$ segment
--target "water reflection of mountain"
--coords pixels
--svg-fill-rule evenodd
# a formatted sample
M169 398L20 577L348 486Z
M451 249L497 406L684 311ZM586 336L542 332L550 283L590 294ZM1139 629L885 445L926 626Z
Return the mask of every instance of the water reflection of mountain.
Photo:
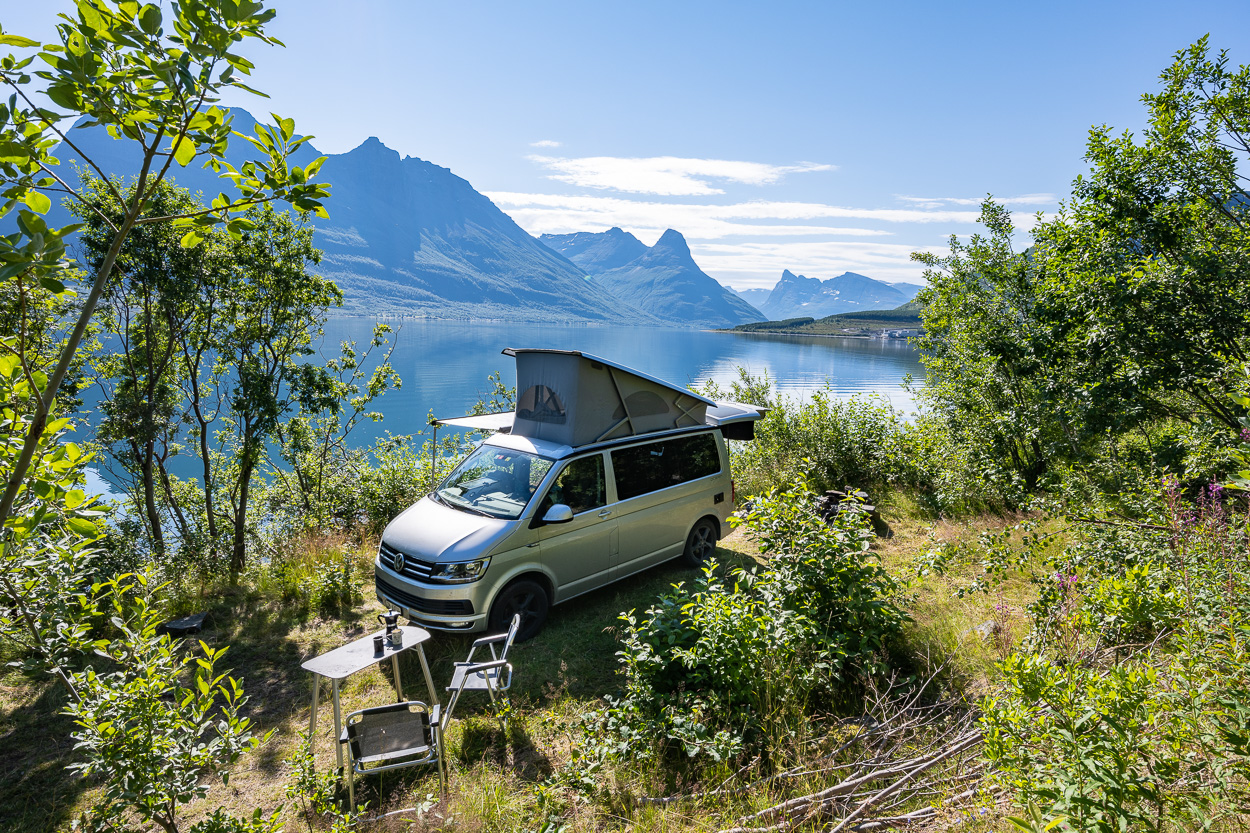
M466 412L488 387L487 376L498 371L507 385L515 382L513 361L500 353L506 347L536 347L576 350L597 354L677 384L699 384L709 379L725 383L737 378L738 366L758 375L766 371L784 394L805 397L828 381L837 396L878 392L900 408L910 411L912 398L900 386L907 373L920 380L925 374L914 350L901 341L823 338L748 336L690 330L604 326L544 326L508 323L405 320L396 338L393 362L403 379L403 389L386 394L381 404L384 422L361 427L376 436L388 430L397 434L420 430L430 409L442 417ZM329 345L348 338L365 343L373 323L357 319L340 319L329 322L326 332Z
M783 395L805 398L828 382L833 395L840 398L869 393L883 395L898 408L910 412L913 400L900 384L907 374L923 381L924 371L914 350L901 341L734 334L694 330L613 326L560 326L481 321L409 320L391 323L398 328L392 360L402 379L402 389L388 392L375 405L385 418L380 422L362 422L349 438L352 445L362 447L387 434L411 434L426 430L426 415L449 416L464 415L489 387L488 376L497 371L508 386L515 384L515 362L500 352L505 348L537 347L574 350L596 354L676 384L701 384L710 379L725 384L736 379L738 366L758 375L767 372ZM363 349L371 337L373 321L355 318L329 320L322 349L328 357L337 352L340 341L354 341ZM191 456L172 461L171 470L181 477L197 476L200 467Z

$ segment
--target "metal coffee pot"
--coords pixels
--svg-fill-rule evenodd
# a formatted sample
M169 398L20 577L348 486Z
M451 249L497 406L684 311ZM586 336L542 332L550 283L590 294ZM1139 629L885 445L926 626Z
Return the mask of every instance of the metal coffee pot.
M385 625L385 634L389 641L391 635L399 628L399 619L402 614L398 611L389 609L386 613L377 615L379 622Z

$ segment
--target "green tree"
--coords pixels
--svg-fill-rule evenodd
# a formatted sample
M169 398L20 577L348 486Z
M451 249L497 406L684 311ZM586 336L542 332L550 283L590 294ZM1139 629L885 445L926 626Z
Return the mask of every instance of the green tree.
M919 296L925 328L919 343L927 373L922 399L942 419L947 429L973 454L975 466L1008 497L1018 500L1036 484L1053 455L1075 447L1071 394L1062 383L1063 368L1050 351L1044 302L1039 296L1039 263L1031 254L1014 250L1012 239L1015 231L1009 211L988 198L982 206L981 221L988 233L975 235L965 244L952 235L948 256L919 253L912 257L926 265L927 286Z
M107 181L107 174L75 145L71 120L76 128L103 126L112 137L132 142L138 176L130 196L112 195L125 207L104 258L91 277L76 318L49 373L38 382L39 395L27 403L34 415L25 430L21 451L6 472L0 503L0 522L6 531L55 406L56 394L74 364L96 307L110 281L120 248L135 227L175 220L185 224L184 244L198 243L201 230L223 222L230 235L241 235L250 225L241 212L252 205L282 198L303 210L319 210L329 187L314 180L321 158L302 168L290 168L288 158L306 139L295 135L293 121L276 117L277 127L256 126L256 136L246 137L263 156L236 169L223 159L232 132L230 111L215 106L223 88L250 89L242 81L253 65L233 50L245 38L277 43L263 28L275 13L254 0L221 3L210 0L182 0L166 15L158 5L121 0L77 0L74 16L61 15L57 42L45 45L21 36L0 32L0 44L35 52L0 58L0 81L14 91L0 113L0 216L16 213L17 233L0 238L0 283L22 279L56 293L66 283L65 236L76 228L50 229L41 216L51 207L50 195L64 195L89 207L88 194L61 176L53 150L59 143L75 152L85 165ZM184 167L199 158L234 186L235 196L220 195L208 209L171 216L153 212L148 200L175 163ZM41 92L54 106L42 107L34 99Z
M214 270L220 268L220 247L206 243L190 248L181 247L178 232L171 223L143 224L132 231L116 258L115 275L102 296L97 324L108 338L93 362L104 417L95 434L131 481L128 489L141 512L155 557L165 556L163 504L176 507L166 463L180 439L183 408L181 382L185 351L206 336L195 325L203 318L198 314L214 283ZM117 192L129 199L134 188L116 179L108 184L88 174L82 187L92 207L71 203L71 211L84 222L79 241L87 268L97 271L107 256L115 228L126 207L113 196ZM152 211L167 215L191 213L203 207L185 190L164 181L153 189L148 203ZM180 526L186 531L186 520L179 515Z
M402 382L390 362L393 346L388 346L386 336L392 330L387 324L376 324L370 344L360 351L355 342L341 342L338 355L326 359L323 366L310 365L302 372L294 414L275 428L285 466L275 468L274 476L286 493L286 502L297 504L304 524L323 529L339 511L340 492L354 489L339 489L347 479L357 482L365 478L369 452L352 452L346 440L362 420L381 421L382 413L368 410L374 401L392 387L398 388ZM374 369L368 370L376 350L382 353ZM344 523L355 523L356 517L338 517Z
M311 354L311 339L320 335L327 308L341 304L342 294L330 280L307 273L307 265L320 261L320 252L312 246L312 229L274 211L269 205L248 212L255 228L231 247L231 264L221 298L220 321L215 339L218 366L227 366L233 375L227 395L228 458L220 458L229 472L229 484L224 486L232 528L230 569L233 576L245 567L248 530L247 515L254 475L267 456L267 443L278 436L279 427L302 401L321 411L337 400L337 391L326 389L324 375L301 358Z
M1250 66L1232 70L1224 53L1210 61L1205 38L1179 53L1162 76L1162 91L1142 97L1149 111L1149 124L1140 141L1128 133L1113 135L1106 126L1092 129L1087 158L1093 167L1089 176L1076 179L1072 197L1055 220L1038 228L1038 240L1047 260L1047 291L1056 310L1065 311L1056 334L1083 357L1076 382L1090 394L1092 430L1123 427L1124 422L1166 416L1189 422L1205 420L1237 431L1239 413L1228 398L1237 364L1245 360L1250 332L1250 202L1246 197L1244 168L1250 148Z
M913 255L926 265L930 286L921 295L926 333L920 342L928 372L926 397L987 474L1001 473L1030 488L1056 460L1083 461L1098 453L1098 442L1140 431L1149 439L1165 425L1201 444L1239 430L1245 412L1230 397L1250 340L1250 203L1243 189L1250 142L1250 66L1231 70L1224 55L1209 61L1206 39L1181 52L1162 76L1162 92L1144 96L1150 123L1142 138L1094 127L1086 156L1092 171L1074 182L1073 193L1054 219L1036 224L1028 251L1014 251L1010 213L987 200L981 217L989 233L964 244L953 238L950 256Z

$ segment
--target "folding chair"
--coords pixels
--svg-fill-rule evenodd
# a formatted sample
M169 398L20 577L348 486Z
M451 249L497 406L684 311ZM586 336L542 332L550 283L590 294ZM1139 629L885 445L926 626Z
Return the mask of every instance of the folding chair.
M355 808L354 775L377 772L424 764L437 763L440 781L440 796L445 792L440 705L431 708L419 701L408 701L385 706L364 709L348 714L340 742L347 745L349 756L347 769L349 806Z
M513 668L506 657L518 631L521 619L520 614L515 614L506 633L483 637L475 640L465 661L456 663L452 679L446 690L451 693L444 716L444 725L449 725L452 713L462 693L466 691L487 691L493 704L501 694L505 695L510 686ZM473 662L474 653L481 647L489 647L492 659L488 661ZM502 651L497 651L496 646L502 643Z

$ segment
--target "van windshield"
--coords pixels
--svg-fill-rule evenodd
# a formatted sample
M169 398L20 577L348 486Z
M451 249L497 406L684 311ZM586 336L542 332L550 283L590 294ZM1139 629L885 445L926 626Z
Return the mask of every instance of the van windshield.
M514 519L520 516L537 488L553 464L552 460L523 452L482 445L458 465L435 492L435 498L454 508L499 518Z

